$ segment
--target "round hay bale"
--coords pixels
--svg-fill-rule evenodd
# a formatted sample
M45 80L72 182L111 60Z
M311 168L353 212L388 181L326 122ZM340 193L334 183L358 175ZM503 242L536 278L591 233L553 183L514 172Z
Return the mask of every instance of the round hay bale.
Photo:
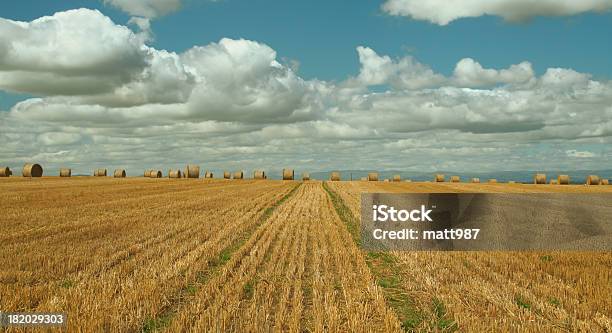
M212 179L213 177L213 173L209 171L205 171L205 173L204 178L208 179Z
M443 174L436 174L434 178L434 181L437 182L445 182L445 175Z
M375 172L368 173L368 177L367 175L368 181L378 181L378 173L376 172Z
M180 169L175 170L171 169L170 169L168 173L168 177L170 178L174 178L178 179L182 178L182 173Z
M243 179L244 177L243 171L235 171L233 175L233 179Z
M599 176L595 175L589 175L586 180L586 184L589 185L598 185L600 184L600 180Z
M516 182L514 181L508 181L508 184L516 184Z
M389 179L385 179L382 181L386 182L389 182Z
M489 178L488 183L493 183L491 184L497 183L497 179L490 179Z
M557 181L558 184L561 185L569 185L570 183L570 179L569 175L559 175Z
M224 171L224 179L230 179L231 177L231 173L228 171Z
M9 177L11 175L11 171L9 167L7 166L8 167L4 167L0 168L0 177Z
M480 179L478 178L472 178L471 181L471 183L480 183Z
M550 181L550 185L557 185L558 183L556 179L551 179Z
M413 181L411 179L407 179L403 181L406 182L410 183Z
M285 180L294 180L294 170L292 169L283 169L282 174L282 179Z
M188 173L188 169L189 168L185 167L181 174L182 174L182 178L189 178L187 177Z
M308 181L310 180L310 176L309 173L305 172L303 173L302 174L302 180L304 181Z
M163 174L162 175L162 171L158 170L152 170L150 174L150 178L162 178Z
M451 180L449 180L453 183L460 183L461 181L460 176L451 176Z
M94 172L94 176L101 177L106 177L107 175L107 170L105 169L96 169Z
M366 177L361 177L360 180L363 181L368 181L368 178Z
M336 171L332 172L331 171L330 180L333 181L339 181L341 180L341 176L340 172Z
M265 171L261 170L255 170L253 176L253 178L258 180L262 180L266 179Z
M538 173L534 175L534 184L546 184L547 180L546 174L540 173Z
M609 185L609 180L607 179L602 179L601 178L600 185Z
M22 173L23 177L42 177L43 173L43 168L38 164L25 164L22 170Z
M71 177L71 169L69 168L60 168L59 176L62 177Z
M147 169L146 171L145 169L144 176L144 177L148 177L146 178L150 177L150 175L153 170L151 169Z
M392 179L394 183L395 182L400 182L401 180L401 176L399 175L393 175Z
M199 178L200 174L200 168L198 165L189 164L186 168L185 178Z
M116 178L124 178L126 177L126 173L125 169L116 169L115 171L114 169L113 177Z

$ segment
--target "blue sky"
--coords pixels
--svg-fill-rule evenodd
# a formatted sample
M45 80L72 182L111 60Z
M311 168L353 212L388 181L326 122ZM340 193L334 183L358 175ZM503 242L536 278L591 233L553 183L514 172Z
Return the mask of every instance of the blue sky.
M23 1L1 4L0 19L30 22L46 15L59 24L22 32L29 38L13 37L15 23L0 24L0 111L0 136L13 141L18 137L15 148L3 147L9 162L37 158L52 164L67 156L95 155L92 163L118 163L135 153L121 142L144 146L142 154L129 165L163 167L160 152L144 142L189 140L194 146L183 145L167 159L178 160L199 156L217 166L242 163L248 167L275 167L280 162L310 165L317 169L370 167L373 163L395 169L516 170L561 167L572 169L602 168L609 164L612 154L609 143L612 136L612 42L612 0L593 0L591 8L569 0L514 1L500 0L497 7L486 1L452 2L426 0L430 8L415 0L354 1L166 0L181 4L181 8L149 17L151 35L146 35L129 20L142 15L128 5L164 3L158 0ZM82 28L101 33L83 37L69 31ZM418 162L410 158L413 153L432 157ZM89 11L67 11L79 8L99 9L101 16ZM78 89L80 84L92 84L87 95ZM3 44L16 53L2 57ZM125 62L115 54L140 57ZM99 76L97 66L105 66L108 76ZM37 45L37 40L56 41L47 45ZM341 153L333 152L335 145L344 147ZM125 26L132 30L128 35L120 31ZM122 120L113 125L109 115ZM356 163L355 156L369 156ZM61 60L65 54L73 64ZM103 22L107 16L114 24ZM31 65L19 62L27 58Z

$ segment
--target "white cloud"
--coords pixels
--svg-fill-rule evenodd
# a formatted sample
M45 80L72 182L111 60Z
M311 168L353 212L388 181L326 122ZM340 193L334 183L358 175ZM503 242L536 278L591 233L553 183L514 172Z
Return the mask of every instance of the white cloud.
M104 0L104 3L109 4L133 16L137 16L149 18L153 18L165 15L178 10L181 6L181 0Z
M78 172L87 173L95 166L136 168L165 167L170 163L203 162L207 168L230 168L273 167L280 164L299 165L315 170L345 167L369 169L375 167L430 170L444 167L470 170L476 167L486 170L528 168L573 168L572 159L558 159L558 154L582 156L595 144L612 147L612 83L570 69L552 68L537 77L528 61L500 69L486 68L471 58L459 60L452 75L444 76L410 56L395 58L379 54L367 47L356 48L361 65L358 75L339 83L303 79L288 65L281 63L273 47L255 41L226 39L177 53L150 47L144 38L95 11L77 9L30 22L0 21L0 89L26 92L38 96L18 103L8 112L0 111L0 155L6 163L19 164L33 159L52 167L69 164ZM594 168L607 164L612 157L612 148L580 161L582 168ZM77 22L82 30L100 29L99 34L86 39L74 30ZM375 93L367 89L373 85L388 85L389 91ZM539 148L549 143L554 149Z
M492 15L499 16L508 21L514 22L527 20L536 16L568 16L588 12L600 12L612 9L612 0L606 0L488 0L457 0L453 1L443 0L387 0L382 6L383 11L395 16L407 16L419 20L425 20L440 25L445 25L460 18L477 17L485 15Z
M512 65L507 69L498 70L492 69L485 69L477 62L470 58L464 58L457 63L453 74L456 85L467 87L477 87L490 86L498 84L524 84L534 79L534 73L532 66L529 62L523 62L516 65Z

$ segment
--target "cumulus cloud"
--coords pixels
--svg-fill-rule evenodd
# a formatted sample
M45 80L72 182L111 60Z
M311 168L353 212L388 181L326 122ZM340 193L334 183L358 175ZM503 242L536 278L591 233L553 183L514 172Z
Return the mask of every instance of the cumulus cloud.
M35 95L0 113L0 155L8 165L34 160L51 167L71 164L77 173L90 173L91 167L164 168L172 161L206 163L207 169L228 169L273 168L282 163L318 170L345 167L370 169L374 167L425 170L490 170L509 169L576 168L571 162L580 158L582 168L596 168L612 158L612 149L606 148L591 157L588 153L594 144L612 148L612 83L570 69L551 68L538 77L528 61L502 68L486 68L473 59L459 59L452 75L444 76L411 56L396 58L379 54L365 45L357 48L360 67L356 75L340 83L303 79L288 65L281 63L276 51L270 45L243 39L225 39L178 53L152 48L142 37L95 11L74 10L28 22L0 20L0 90L24 92ZM387 91L375 93L367 88L376 85L387 86ZM78 30L101 29L86 38Z
M136 16L150 18L154 18L165 15L178 10L181 6L181 0L104 0L104 3L109 4L133 16Z
M590 12L600 12L612 9L612 0L582 0L578 1L572 0L460 0L456 1L438 0L423 1L419 0L387 0L382 6L383 11L392 15L409 17L419 20L425 20L440 25L446 25L457 19L487 15L499 16L508 21L514 22L527 20L536 16L567 16Z

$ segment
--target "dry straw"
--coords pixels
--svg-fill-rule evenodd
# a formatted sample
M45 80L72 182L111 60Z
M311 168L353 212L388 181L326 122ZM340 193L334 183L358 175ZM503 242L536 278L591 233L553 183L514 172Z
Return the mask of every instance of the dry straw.
M460 177L458 176L451 176L451 180L449 180L453 183L457 183L461 182Z
M162 171L158 170L152 170L150 173L150 178L162 178L163 174L162 176Z
M185 178L199 178L200 174L200 168L198 165L189 164L186 168Z
M171 169L170 169L168 173L168 177L170 178L174 178L178 179L182 178L182 173L180 169L175 170Z
M534 175L534 184L546 184L547 180L546 174L540 173L538 173Z
M478 178L472 178L471 181L471 183L480 183L480 179Z
M62 177L71 177L71 169L69 168L60 168L59 176Z
M445 182L445 175L443 174L436 174L434 178L434 181L437 182Z
M393 175L393 179L392 177L393 182L400 182L401 180L401 176L399 175Z
M557 181L559 185L569 185L570 183L570 179L569 175L559 175Z
M114 178L124 178L126 177L126 173L125 169L116 169L113 174Z
M224 175L223 178L226 179L230 179L231 177L231 173L228 171L224 171Z
M374 172L370 172L372 173L368 173L368 181L378 181L379 177L378 179L378 173Z
M233 175L233 179L243 179L244 177L243 171L235 171Z
M283 169L282 174L283 180L294 180L294 170L292 169Z
M340 181L341 177L340 172L336 171L332 172L331 171L330 180L333 181Z
M600 183L602 185L609 185L609 180L607 179L602 179Z
M595 175L589 175L586 180L586 184L589 185L598 185L600 184L600 180L599 176Z
M204 177L206 179L212 179L213 177L213 173L209 171L206 171Z
M265 171L261 170L255 170L253 174L253 178L259 180L264 180L265 178Z
M94 172L94 176L99 177L106 177L107 175L107 170L105 169L96 169Z
M302 174L302 180L304 181L308 181L310 180L310 176L309 173L305 172L303 173Z
M43 168L38 164L25 164L22 170L22 173L23 177L42 177L43 173Z
M0 168L0 177L9 177L11 175L11 171L9 167L7 166L8 167L4 167Z

